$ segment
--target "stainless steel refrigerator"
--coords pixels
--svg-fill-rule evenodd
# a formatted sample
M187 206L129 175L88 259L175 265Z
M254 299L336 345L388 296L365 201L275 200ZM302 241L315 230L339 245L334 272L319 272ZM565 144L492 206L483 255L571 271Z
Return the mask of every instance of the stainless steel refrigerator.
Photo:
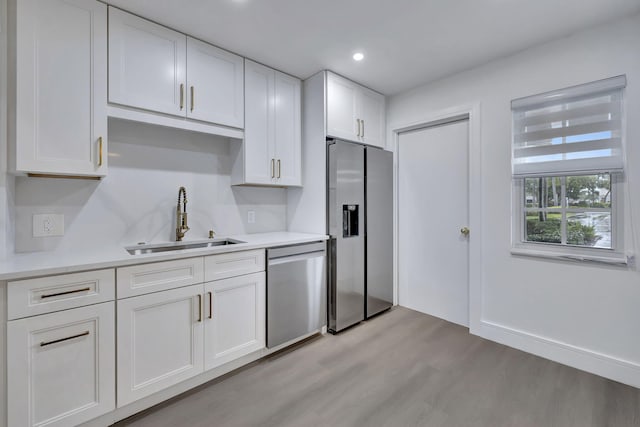
M334 333L357 323L391 307L393 302L393 153L381 149L338 140L328 140L327 145L328 232L330 236L329 251L329 277L328 308L329 331Z

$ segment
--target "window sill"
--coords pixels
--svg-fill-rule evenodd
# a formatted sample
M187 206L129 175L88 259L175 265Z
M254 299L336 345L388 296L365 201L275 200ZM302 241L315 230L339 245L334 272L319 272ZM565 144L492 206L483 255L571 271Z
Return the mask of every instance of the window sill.
M566 260L576 262L588 262L605 264L626 267L633 263L634 259L634 255L627 255L613 254L609 256L601 255L579 254L548 250L539 250L521 247L511 247L511 255L523 256L527 256L550 259L561 260Z

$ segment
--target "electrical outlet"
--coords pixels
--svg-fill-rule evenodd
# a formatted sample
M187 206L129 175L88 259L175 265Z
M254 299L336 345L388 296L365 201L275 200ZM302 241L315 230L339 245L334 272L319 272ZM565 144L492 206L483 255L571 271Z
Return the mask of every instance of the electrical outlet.
M64 235L64 215L60 214L33 214L33 237L39 237L62 236Z
M255 223L255 211L251 211L253 210L247 212L247 221L250 225L251 224Z

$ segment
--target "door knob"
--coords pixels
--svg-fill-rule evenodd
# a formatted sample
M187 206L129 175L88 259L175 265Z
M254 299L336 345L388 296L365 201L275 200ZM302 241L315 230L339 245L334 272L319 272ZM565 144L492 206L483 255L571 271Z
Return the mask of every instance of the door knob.
M463 227L460 229L460 233L464 235L464 236L468 236L470 232L469 228L467 227Z

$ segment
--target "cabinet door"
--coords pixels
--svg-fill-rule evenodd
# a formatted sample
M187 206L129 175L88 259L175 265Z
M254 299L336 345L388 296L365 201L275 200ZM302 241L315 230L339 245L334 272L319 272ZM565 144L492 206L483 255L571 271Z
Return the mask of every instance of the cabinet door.
M359 135L357 111L357 101L359 87L355 83L328 72L327 77L327 135L338 138L354 141L360 141Z
M274 126L274 80L273 76L274 70L251 61L245 60L245 123L244 154L244 183L269 185L274 183L276 166L274 144L275 133Z
M289 186L302 185L301 178L301 84L300 80L282 73L275 71L275 80L274 84L275 92L275 137L276 177L278 185Z
M105 5L93 0L21 0L15 3L17 8L16 107L16 171L53 174L100 176L107 175L107 116L106 109L107 13Z
M385 100L384 96L375 92L365 88L361 88L358 108L359 116L362 121L361 130L361 140L367 144L385 148Z
M251 274L207 283L205 283L205 369L213 368L265 347L265 272Z
M185 76L186 62L186 36L177 32L117 9L109 7L109 102L179 116L186 116L186 80Z
M17 427L28 426L70 426L85 422L115 409L115 327L114 302L100 304L7 322L8 425Z
M242 128L244 124L244 61L242 57L223 50L208 44L191 38L187 38L187 84L188 88L187 97L187 117L208 122L234 127Z
M203 372L203 336L202 285L195 285L121 300L117 301L117 314L118 318L117 333L118 350L117 359L118 366L117 383L118 408L138 399L152 394Z

